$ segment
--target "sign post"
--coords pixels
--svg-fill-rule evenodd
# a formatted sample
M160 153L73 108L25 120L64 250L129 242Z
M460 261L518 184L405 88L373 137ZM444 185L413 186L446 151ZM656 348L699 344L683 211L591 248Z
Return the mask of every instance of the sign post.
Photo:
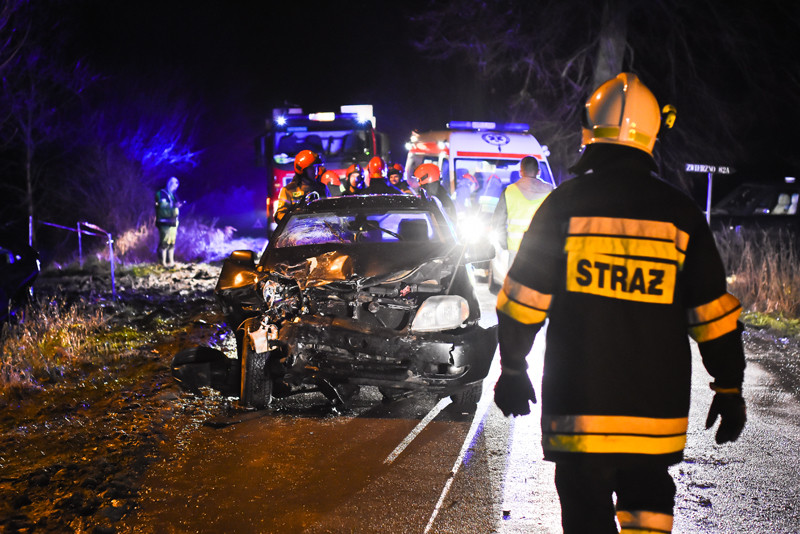
M713 176L715 173L720 174L734 174L736 170L729 166L720 166L701 164L695 164L687 163L685 166L685 171L687 172L706 173L708 182L707 186L706 215L707 222L710 226L710 216L712 196Z

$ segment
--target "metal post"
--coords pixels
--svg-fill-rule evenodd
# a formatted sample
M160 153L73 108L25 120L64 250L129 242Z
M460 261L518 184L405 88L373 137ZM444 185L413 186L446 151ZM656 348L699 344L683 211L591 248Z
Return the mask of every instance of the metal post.
M78 245L79 259L79 264L81 268L83 267L82 250L82 239L81 224L80 220L77 224Z
M708 177L707 199L706 208L706 214L707 222L710 227L710 215L712 200L712 191L713 173L709 171L707 175Z
M115 285L115 262L114 258L113 245L113 240L112 236L109 232L107 235L108 239L109 253L110 268L112 288L112 295L115 300L117 297Z

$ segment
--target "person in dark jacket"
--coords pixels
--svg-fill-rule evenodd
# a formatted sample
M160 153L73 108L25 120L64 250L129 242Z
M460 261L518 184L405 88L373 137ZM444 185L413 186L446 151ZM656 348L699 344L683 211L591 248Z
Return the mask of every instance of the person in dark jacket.
M413 195L414 193L410 186L403 176L403 171L399 164L395 164L388 168L387 175L387 179L390 185L398 189L403 193Z
M420 189L426 193L429 197L435 197L440 201L445 212L453 221L457 220L456 208L446 189L440 184L440 177L441 173L439 167L433 163L423 163L416 168L413 174L420 185Z
M357 162L348 167L345 174L346 178L343 187L342 195L345 196L366 194L362 167Z
M381 158L377 156L371 159L368 166L370 172L369 185L364 192L371 195L378 194L402 194L401 190L393 185L388 180L386 162Z
M555 462L555 484L560 500L564 533L617 533L617 520L623 532L671 532L676 488L667 468L682 460L688 425L691 382L690 335L697 343L715 394L705 423L708 429L721 417L715 437L718 444L737 440L744 427L747 415L741 389L746 364L742 345L739 301L727 291L724 267L704 216L690 198L657 177L652 153L662 118L654 95L634 74L623 73L601 85L586 103L583 142L585 149L573 170L578 174L551 192L536 212L497 300L502 375L495 386L495 402L505 415L526 415L537 396L527 374L526 356L540 327L548 320L542 384L542 444L545 460Z
M319 171L322 166L321 158L311 150L302 150L296 155L294 164L295 174L290 183L283 187L279 193L275 215L276 223L282 219L294 204L301 202L308 194L314 192L318 194L321 199L329 197L327 186L319 181L317 177L321 175Z
M171 267L175 265L174 256L180 208L183 204L177 197L176 192L180 184L178 178L173 176L169 178L165 188L157 191L155 195L156 225L159 232L159 242L158 247L160 263L165 267Z

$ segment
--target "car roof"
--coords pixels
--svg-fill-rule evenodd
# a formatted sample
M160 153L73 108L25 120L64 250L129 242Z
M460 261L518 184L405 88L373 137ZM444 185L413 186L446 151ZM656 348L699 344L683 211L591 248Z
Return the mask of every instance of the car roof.
M297 207L291 213L310 213L333 210L337 211L362 208L373 209L397 209L408 208L442 213L437 204L433 201L409 195L388 194L390 195L351 195L321 199L310 202L306 205Z

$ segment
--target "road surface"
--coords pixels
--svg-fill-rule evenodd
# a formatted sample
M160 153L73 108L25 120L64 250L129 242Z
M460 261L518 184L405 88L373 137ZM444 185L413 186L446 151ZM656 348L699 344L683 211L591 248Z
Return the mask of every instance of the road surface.
M345 414L330 414L321 395L309 394L278 402L270 409L258 412L209 413L204 423L186 427L168 443L164 460L155 462L142 480L140 507L124 519L119 531L146 533L194 532L261 533L560 533L560 509L553 483L553 464L542 461L538 404L530 416L507 419L492 403L492 388L499 372L497 357L477 409L464 412L448 401L422 394L384 405L377 392L365 387ZM734 533L749 532L791 533L800 531L800 407L796 398L782 391L770 374L751 363L746 372L745 396L749 406L749 423L738 443L715 446L712 432L702 429L712 392L695 346L693 397L685 462L671 468L678 487L674 532ZM540 384L544 336L541 332L529 357L533 385ZM478 288L486 324L496 321L493 297L483 285Z

